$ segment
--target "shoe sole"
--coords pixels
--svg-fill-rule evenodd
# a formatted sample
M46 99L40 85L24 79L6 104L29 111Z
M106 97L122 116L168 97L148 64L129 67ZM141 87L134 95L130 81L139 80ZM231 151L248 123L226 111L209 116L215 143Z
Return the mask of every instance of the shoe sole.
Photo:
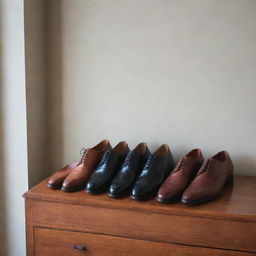
M145 201L150 199L154 197L156 194L158 190L161 185L159 185L153 189L145 194L146 195L140 196L138 196L130 195L130 199L131 198L134 200L141 201Z
M67 192L76 192L82 190L83 190L84 186L71 188L66 188L62 186L61 189L62 191Z
M54 190L58 190L61 189L61 185L55 185L47 184L47 187Z
M181 203L182 203L186 205L192 206L194 205L198 205L213 201L219 198L221 196L219 195L214 195L216 196L211 196L213 197L197 200L191 201L189 200L181 199Z
M123 198L129 196L131 188L130 187L122 191L117 194L107 193L108 196L114 199L118 199Z
M175 203L181 200L181 198L182 194L180 194L178 195L170 198L162 199L161 199L157 197L155 198L157 202L164 204L168 204Z
M108 193L107 194L108 196L113 199L119 199L127 197L129 194L123 195L115 195Z
M85 189L85 191L91 194L100 194L105 193L108 189L110 185L109 183L107 184L106 184L96 189L91 189L93 190L87 189Z

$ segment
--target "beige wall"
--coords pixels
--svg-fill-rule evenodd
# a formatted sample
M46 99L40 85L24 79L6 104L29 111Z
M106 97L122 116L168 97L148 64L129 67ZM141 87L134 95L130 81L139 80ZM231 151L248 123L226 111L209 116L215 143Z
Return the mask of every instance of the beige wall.
M109 138L114 144L123 139L128 141L132 147L141 141L147 141L152 150L162 143L168 143L177 158L194 147L200 147L207 157L222 149L228 149L235 163L236 174L256 175L256 144L254 143L256 126L256 85L256 0L231 0L219 1L211 0L173 1L159 0L131 1L119 0L74 0L48 1L47 16L48 24L47 29L48 105L49 109L48 120L50 163L51 171L77 158L79 149L84 146L91 146L103 138Z
M18 0L2 0L0 3L0 24L1 28L0 33L0 117L0 197L0 256L25 256L25 227L24 204L22 195L28 188L27 159L27 140L25 82L25 70L24 39L24 9L23 2Z
M92 146L103 138L109 138L114 144L123 139L127 140L133 148L139 141L146 141L153 150L162 143L168 143L177 158L192 148L201 147L207 157L223 148L229 150L235 162L235 170L237 174L256 175L256 146L255 142L256 119L255 111L256 81L256 2L252 0L226 0L222 1L208 0L194 0L190 1L176 0L144 0L140 1L110 0L53 0L25 0L25 11L23 1L13 0L0 0L0 7L0 220L0 256L25 256L24 207L21 194L26 191L29 183L33 185L53 171L79 156L79 149L84 146Z

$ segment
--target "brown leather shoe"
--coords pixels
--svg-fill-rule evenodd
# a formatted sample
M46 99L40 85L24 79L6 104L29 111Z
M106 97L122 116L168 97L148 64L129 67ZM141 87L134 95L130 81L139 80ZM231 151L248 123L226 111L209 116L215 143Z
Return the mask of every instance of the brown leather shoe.
M180 200L181 196L184 191L189 185L193 179L204 161L202 153L200 149L194 149L180 159L177 165L164 182L160 188L157 195L156 200L161 203L165 203L174 202Z
M62 186L63 182L72 171L81 164L86 150L82 153L81 157L82 155L81 159L71 164L66 166L60 170L55 173L49 178L47 186L50 188L55 189L60 189ZM104 140L102 141L90 150L103 150L103 149L111 147L108 140ZM104 151L103 152L104 154Z
M60 189L62 185L62 184L65 179L71 172L75 167L77 167L80 162L80 160L77 161L71 164L66 166L60 170L55 173L49 178L47 186L50 188L55 189Z
M215 199L219 197L225 185L233 183L233 165L229 155L227 151L222 151L205 161L201 168L199 170L195 178L190 185L185 191L182 196L181 202L185 204L191 204L191 205L204 203Z
M85 185L90 176L97 166L100 161L106 150L112 149L112 148L108 140L104 140L98 144L94 147L89 149L85 149L81 158L79 165L73 169L70 173L65 179L63 183L61 188L63 191L70 192L79 190L84 188Z

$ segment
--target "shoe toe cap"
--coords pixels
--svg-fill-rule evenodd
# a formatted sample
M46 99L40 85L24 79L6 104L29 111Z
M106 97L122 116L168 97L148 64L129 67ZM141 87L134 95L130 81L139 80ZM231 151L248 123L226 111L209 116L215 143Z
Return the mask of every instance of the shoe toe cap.
M117 195L118 194L120 190L118 186L114 185L111 185L108 191L108 194L113 195Z
M57 187L61 186L64 179L53 177L51 177L48 181L47 183L48 187Z
M192 202L192 200L190 196L184 195L183 195L181 199L181 202L184 204L190 204L188 203Z
M87 191L91 191L97 189L98 186L96 186L98 185L93 182L88 182L86 185L86 189Z
M131 192L131 196L134 197L140 197L146 194L146 190L142 187L140 186L135 186L132 190Z
M202 196L200 193L184 192L182 196L181 201L184 204L193 204L199 201L203 198L203 194Z
M165 197L167 196L160 193L158 193L156 197L156 200L160 202L163 202L167 200L168 198L169 197Z
M73 184L69 181L64 181L62 185L62 187L67 188L71 187L72 185Z
M48 185L54 185L55 182L51 177L48 181Z
M124 194L123 196L122 191L109 190L108 192L108 196L112 197L113 198L119 198L124 197Z

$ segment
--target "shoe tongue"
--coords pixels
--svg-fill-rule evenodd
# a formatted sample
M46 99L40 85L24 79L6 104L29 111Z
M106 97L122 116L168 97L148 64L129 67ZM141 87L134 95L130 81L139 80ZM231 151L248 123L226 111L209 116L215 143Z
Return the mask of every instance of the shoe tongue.
M87 154L88 154L88 150L90 149L82 148L80 152L81 157L80 160L80 164L84 162Z
M157 154L151 154L151 157L154 158L164 158L165 156Z
M132 159L130 158L136 153L130 150L126 153L128 154L124 154L126 155L125 159L128 160Z

